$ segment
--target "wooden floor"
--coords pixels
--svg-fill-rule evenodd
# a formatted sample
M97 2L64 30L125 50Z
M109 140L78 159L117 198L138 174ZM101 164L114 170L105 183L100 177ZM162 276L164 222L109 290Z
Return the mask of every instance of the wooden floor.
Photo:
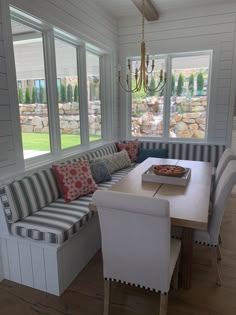
M187 291L182 289L170 292L169 299L168 315L236 315L236 193L229 201L223 224L221 233L223 242L221 248L223 259L219 265L223 283L222 287L215 286L214 277L210 262L210 254L207 248L200 246L196 246L194 250L193 278L192 289ZM102 315L103 311L103 288L102 265L101 253L98 253L61 297L57 297L7 281L0 282L0 315L60 315L64 314L71 315ZM135 288L118 284L114 284L112 288L112 300L111 315L155 315L159 314L159 298L158 294Z

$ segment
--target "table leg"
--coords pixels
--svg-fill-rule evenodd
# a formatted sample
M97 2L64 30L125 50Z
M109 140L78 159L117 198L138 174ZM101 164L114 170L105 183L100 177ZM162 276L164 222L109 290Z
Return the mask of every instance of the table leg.
M189 289L191 288L191 284L192 264L193 244L193 229L184 227L186 228L183 228L182 243L182 266L181 270L182 278L182 287L185 289Z

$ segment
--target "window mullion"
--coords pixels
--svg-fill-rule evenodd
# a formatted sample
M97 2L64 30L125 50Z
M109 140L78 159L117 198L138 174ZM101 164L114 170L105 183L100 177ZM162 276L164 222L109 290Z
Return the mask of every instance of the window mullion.
M114 139L113 135L114 131L113 120L113 109L111 105L113 102L112 103L113 87L111 77L111 67L110 58L108 55L104 55L100 57L100 73L101 83L100 88L101 102L101 106L102 128L102 138L105 140L109 140Z
M46 32L44 36L44 40L45 44L44 46L45 54L45 65L46 73L47 95L48 103L49 119L50 137L51 149L52 153L56 154L60 154L61 149L60 138L60 125L59 118L58 99L57 82L56 65L55 48L54 35L53 30L49 30L51 31Z
M172 72L171 65L171 57L169 56L167 56L166 62L167 76L167 80L165 89L164 114L164 125L163 136L164 140L167 140L169 137L169 129L170 115L170 111L171 93L171 70Z
M88 111L88 105L87 88L86 57L86 52L85 45L81 46L77 49L78 70L79 78L79 95L80 103L79 101L80 107L80 123L81 141L82 145L88 145L89 143L89 132Z

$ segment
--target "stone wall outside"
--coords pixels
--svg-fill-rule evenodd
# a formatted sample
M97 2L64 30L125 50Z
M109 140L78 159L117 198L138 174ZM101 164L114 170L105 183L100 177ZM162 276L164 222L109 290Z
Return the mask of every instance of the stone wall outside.
M47 104L19 104L20 116L20 120L22 132L49 133L49 128L48 111ZM58 106L60 122L60 132L63 134L80 134L80 126L79 103L77 102L59 103ZM89 101L88 106L89 134L97 135L101 135L101 101Z
M169 127L170 137L203 139L205 136L206 123L207 97L196 97L187 102L185 98L178 97L171 105L170 123ZM133 101L132 124L132 134L136 136L162 136L163 130L163 105L161 99L154 98L153 100L149 100L149 104L148 104L142 100ZM138 107L139 115L136 111Z

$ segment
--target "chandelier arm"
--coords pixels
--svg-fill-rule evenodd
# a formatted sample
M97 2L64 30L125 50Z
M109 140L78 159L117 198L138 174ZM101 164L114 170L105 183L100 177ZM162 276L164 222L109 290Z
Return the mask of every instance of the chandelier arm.
M137 92L136 89L137 88L133 89L129 89L125 88L123 84L119 81L120 87L125 91L129 93L132 93Z
M147 90L150 92L160 92L164 87L166 83L166 81L162 80L164 81L159 81L159 82L155 88L153 89L152 89L148 86L147 85Z

